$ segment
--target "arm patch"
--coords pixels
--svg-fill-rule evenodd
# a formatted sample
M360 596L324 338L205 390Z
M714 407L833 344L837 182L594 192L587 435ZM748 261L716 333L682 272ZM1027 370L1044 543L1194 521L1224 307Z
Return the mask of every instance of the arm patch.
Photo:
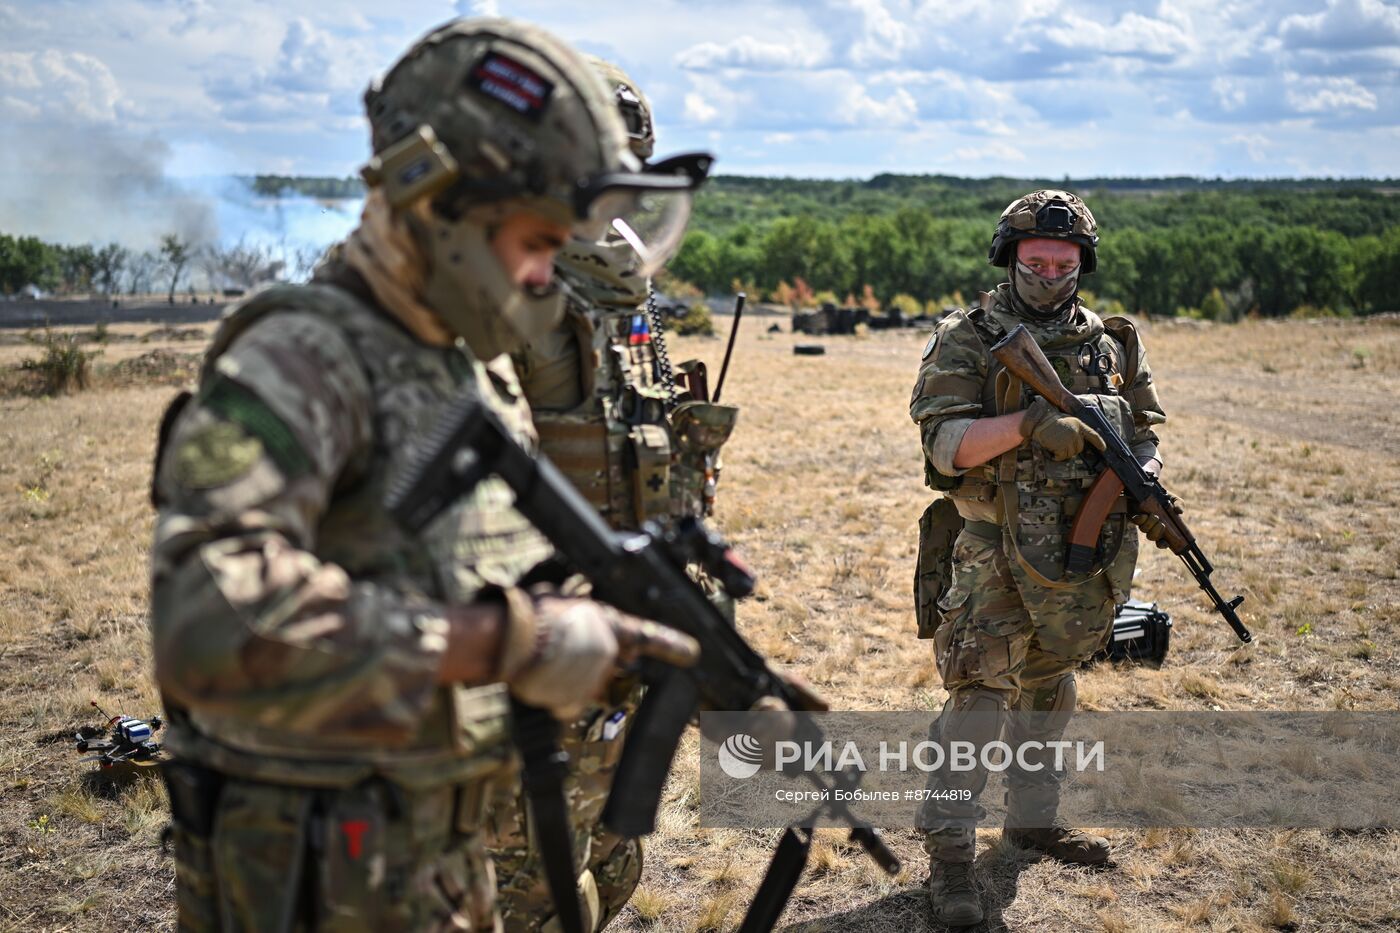
M267 453L289 479L302 475L311 469L311 459L285 422L254 393L232 380L218 375L200 391L199 403L218 416L243 428L249 435L260 440Z

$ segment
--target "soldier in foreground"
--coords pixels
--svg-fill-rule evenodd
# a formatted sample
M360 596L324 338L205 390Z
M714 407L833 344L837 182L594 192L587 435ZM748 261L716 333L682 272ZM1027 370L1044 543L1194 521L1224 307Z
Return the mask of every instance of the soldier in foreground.
M1068 389L1099 407L1149 472L1161 468L1153 426L1165 421L1143 347L1134 326L1124 318L1099 319L1077 296L1080 278L1096 269L1097 226L1085 203L1070 193L1042 190L1017 199L1002 213L989 254L992 265L1009 268L1009 278L970 313L954 312L940 324L925 350L911 404L911 417L920 426L927 484L949 497L957 513L936 502L920 520L920 582L944 580L947 584L919 594L920 637L934 637L938 672L949 695L931 737L984 745L1006 729L1008 743L1058 740L1076 707L1075 671L1110 635L1115 604L1127 600L1138 551L1130 519L1159 544L1164 530L1156 517L1129 514L1121 496L1103 530L1091 573L1062 577L1069 524L1095 473L1080 456L1088 444L1103 450L1103 440L1079 419L1063 414L1025 389L990 356L989 349L1018 324L1025 325ZM971 800L930 799L920 817L931 862L930 895L936 920L956 927L981 922L983 915L973 871L978 801L988 773L982 768L969 772L934 772L932 789L970 791ZM1069 863L1099 864L1110 858L1107 840L1064 826L1056 817L1059 783L1049 751L1009 768L1006 841ZM950 554L937 551L954 529L958 529Z
M562 249L555 270L567 288L563 323L513 355L525 395L532 408L542 450L616 529L638 529L648 520L705 514L704 482L737 417L737 409L678 394L673 383L666 384L670 368L659 318L649 312L650 284L634 247L615 234L601 241L573 240ZM591 929L602 929L620 912L641 879L642 841L617 837L599 822L642 692L636 677L624 676L609 683L604 697L565 729L564 746L570 757L569 802L581 897L597 919ZM539 847L549 844L530 831L518 786L502 786L491 809L489 846L498 871L501 908L507 930L541 930L556 912L540 871ZM630 77L615 64L595 59L594 64L616 100L634 156L646 163L656 151L654 127L648 101Z
M508 488L488 479L415 538L404 536L382 506L385 488L411 458L448 397L472 392L528 446L536 439L508 354L558 323L562 298L550 283L556 251L574 234L595 239L655 180L639 172L610 92L576 53L545 32L504 20L460 20L428 34L366 96L375 156L365 173L369 188L362 222L303 286L273 287L232 308L212 340L196 394L176 403L163 422L154 493L159 510L152 561L152 620L157 678L167 704L180 929L400 930L497 928L495 881L481 830L493 780L512 781L507 695L572 718L611 677L619 658L648 654L684 664L694 646L681 636L530 582L529 574L552 550L512 507Z

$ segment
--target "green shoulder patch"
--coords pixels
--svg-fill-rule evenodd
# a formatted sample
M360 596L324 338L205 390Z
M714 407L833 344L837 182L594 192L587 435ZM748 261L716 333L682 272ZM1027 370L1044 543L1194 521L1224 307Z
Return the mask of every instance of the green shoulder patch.
M259 396L229 378L217 377L201 390L199 402L222 418L239 426L250 436L258 440L273 460L288 478L294 478L310 470L312 464L308 453L304 450L291 429Z
M257 437L249 435L241 425L232 422L218 421L201 427L184 440L174 452L174 471L176 479L187 488L206 489L225 485L246 475L256 463L263 453L263 445Z
M936 330L930 337L925 347L921 358L927 360L933 352L937 344L938 338L938 333Z

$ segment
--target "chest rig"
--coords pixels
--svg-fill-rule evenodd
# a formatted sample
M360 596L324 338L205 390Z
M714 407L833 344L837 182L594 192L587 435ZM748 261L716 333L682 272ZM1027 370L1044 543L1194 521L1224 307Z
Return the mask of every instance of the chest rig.
M1072 575L1062 573L1070 527L1085 494L1099 474L1082 456L1055 462L1036 444L1022 444L971 473L954 496L972 495L995 504L996 515L1016 562L1036 584L1054 588L1077 586L1108 572L1110 588L1126 593L1135 559L1136 536L1128 534L1126 501L1121 498L1114 504L1100 536L1091 572ZM986 347L992 346L1018 324L1026 324L1064 385L1087 404L1097 407L1125 440L1131 441L1134 429L1132 408L1120 392L1133 378L1126 342L1114 334L1095 313L1079 305L1066 321L1044 324L1028 321L993 301L988 308L974 310L968 316ZM1034 400L1034 393L989 356L989 371L983 385L982 416L996 416L1023 410ZM1122 580L1124 560L1128 560L1127 579Z
M571 276L566 278L572 285L565 324L573 330L580 355L579 368L584 402L570 412L535 412L541 448L614 528L638 528L646 521L672 516L708 514L718 467L716 454L732 430L738 409L709 403L704 363L687 360L672 369L659 332L660 320L648 295L595 294L598 284L581 283ZM638 304L618 304L635 297Z
M507 425L519 441L533 447L535 438L528 410L507 357L483 364L463 348L432 348L419 343L385 316L340 287L315 284L269 288L233 309L222 321L207 353L204 372L213 372L215 360L256 322L276 312L312 313L332 323L348 340L368 382L373 415L372 437L345 467L308 547L319 560L341 566L353 579L385 584L404 594L453 603L470 603L488 586L510 587L553 552L551 545L512 506L512 494L499 478L489 477L415 538L404 534L383 507L384 494L394 475L411 461L446 400L462 392L475 392ZM462 782L498 769L510 754L507 694L499 684L473 688L454 685L436 689L416 735L403 746L392 748L360 744L350 749L321 744L305 736L292 737L241 720L201 714L190 716L196 733L188 738L184 751L221 771L259 780L320 786L348 786L376 774L410 787Z

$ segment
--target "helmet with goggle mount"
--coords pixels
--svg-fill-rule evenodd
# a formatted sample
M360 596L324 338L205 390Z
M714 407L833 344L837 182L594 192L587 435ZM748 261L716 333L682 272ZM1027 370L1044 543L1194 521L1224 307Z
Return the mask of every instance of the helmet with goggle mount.
M1021 240L1042 238L1066 240L1080 245L1082 274L1090 274L1096 270L1097 225L1088 208L1078 196L1064 191L1046 189L1033 192L1012 202L1001 215L989 252L989 260L993 266L1006 267L1014 257L1015 244Z
M638 243L646 244L648 238L631 229L632 224L644 223L645 212L632 218L626 227L615 225L598 241L576 236L560 253L559 264L601 287L610 299L625 305L638 303L645 294L647 279L641 268L647 266L637 248ZM615 90L616 105L628 132L631 152L641 159L649 159L654 152L655 136L649 105L643 92L619 66L599 58L593 58L593 65L607 86ZM691 181L697 189L708 175L713 160L707 153L690 153L661 160L648 166L648 173L660 177L676 175Z
M423 300L480 355L495 355L557 324L563 306L554 292L527 292L511 282L490 248L490 237L504 218L524 209L588 239L600 239L610 226L634 243L649 275L680 245L696 180L694 172L647 170L631 152L614 94L583 57L546 31L513 21L489 18L453 20L419 40L365 95L375 155L362 172L367 184L410 224L428 265Z
M648 100L630 76L618 64L592 56L591 62L608 87L613 92L616 104L628 136L630 150L636 157L644 162L653 156L655 148L655 129Z

